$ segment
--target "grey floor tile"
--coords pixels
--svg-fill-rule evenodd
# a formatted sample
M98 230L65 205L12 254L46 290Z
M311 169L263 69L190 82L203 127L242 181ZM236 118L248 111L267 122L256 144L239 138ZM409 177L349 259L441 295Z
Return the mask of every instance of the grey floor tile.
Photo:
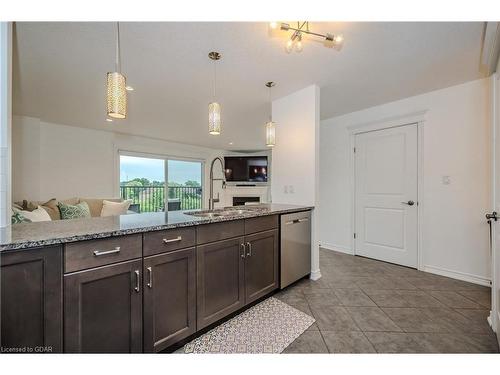
M305 331L319 331L319 328L317 324L315 323L314 323Z
M308 315L312 316L312 311L311 313L310 307L306 300L305 299L302 301L296 300L282 301L302 312Z
M318 331L306 331L301 335L282 352L286 354L297 353L328 353L328 350L320 332Z
M402 331L400 327L393 322L380 308L376 307L346 307L349 313L353 319L362 331L380 331L395 332Z
M330 251L320 250L321 284L303 280L295 287L295 291L281 297L294 303L307 311L306 302L317 322L310 327L307 332L319 332L324 334L323 338L333 352L351 352L364 351L357 348L363 347L362 333L379 352L390 353L409 353L413 352L436 353L485 353L498 351L495 335L487 323L486 318L489 313L489 298L490 288L371 259ZM338 301L342 304L342 297L357 295L359 289L381 308L381 315L377 307L345 307L333 305L336 300L331 298L329 304L334 306L325 306L324 297L331 296L325 289L332 289ZM312 307L305 296L316 305ZM351 292L343 291L346 289L356 290ZM323 292L315 292L321 288Z
M419 290L415 291L411 291L399 291L399 295L412 307L443 307L445 306L428 292Z
M335 289L335 293L343 306L364 307L376 306L374 302L360 289Z
M367 290L366 293L379 307L410 307L410 305L400 294L400 292L392 290Z
M358 289L358 287L356 283L359 278L360 277L346 276L336 276L329 282L329 286L333 289L340 289L351 288Z
M321 331L322 335L325 342L331 354L332 353L374 353L375 349L362 332L355 331L345 332L339 332Z
M449 307L456 308L480 308L481 306L467 298L454 291L431 291L429 294L438 300L442 303Z
M448 326L443 324L424 313L421 309L413 308L383 308L383 310L404 332L443 332L447 333L451 331Z
M312 290L305 292L305 298L311 307L319 308L323 306L340 306L341 303L334 291L331 289L318 289L314 291Z
M417 343L423 347L425 352L430 353L498 353L498 346L495 338L490 335L478 335L456 334L443 334L421 333L412 333L410 335Z
M458 293L475 302L483 307L487 308L491 308L491 291L489 290L470 290L466 291L462 290L463 291L458 291Z
M466 317L453 309L447 308L423 308L419 311L424 315L429 317L434 321L438 323L441 327L445 327L448 332L453 333L485 334L491 332L491 329L483 324L480 324Z
M408 333L394 332L365 332L366 336L373 345L378 353L419 353L426 352L426 348L418 343L418 341L413 339Z
M311 309L314 317L318 326L321 331L333 331L337 332L346 331L359 331L358 327L347 311L346 308L338 306L328 306L317 308L313 306Z

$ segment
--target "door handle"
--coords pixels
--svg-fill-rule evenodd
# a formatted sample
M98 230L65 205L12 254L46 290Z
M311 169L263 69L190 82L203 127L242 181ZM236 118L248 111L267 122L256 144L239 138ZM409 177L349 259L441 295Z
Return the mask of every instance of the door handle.
M240 245L241 250L242 250L240 254L241 258L245 258L245 254L246 248L245 250L245 245L246 244L242 243Z
M416 203L412 200L410 200L406 202L402 202L400 203L407 205L412 206Z
M252 246L250 242L247 242L248 251L247 252L246 256L251 257L252 255Z
M147 284L148 287L151 288L152 288L152 267L147 267L147 269L149 276L149 280Z
M491 212L493 213L488 213L485 215L487 220L492 220L497 221L498 219L497 212L495 211Z
M135 273L136 281L136 285L134 289L138 294L140 290L140 272L139 270L135 270L134 273Z

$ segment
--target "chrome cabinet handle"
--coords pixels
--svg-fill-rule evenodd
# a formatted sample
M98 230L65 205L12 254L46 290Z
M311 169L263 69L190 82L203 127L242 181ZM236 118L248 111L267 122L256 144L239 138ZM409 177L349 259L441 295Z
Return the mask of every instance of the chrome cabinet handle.
M97 250L93 251L94 256L97 256L95 257L106 255L118 253L120 252L120 247L115 247L115 249L107 251L101 251Z
M246 256L251 257L252 255L252 246L250 242L247 242L248 251L246 255Z
M300 223L301 222L305 222L309 221L309 218L301 218L303 219L299 219L298 222Z
M241 258L245 258L245 244L244 243L240 244L241 251L242 250L240 254Z
M182 236L178 236L178 237L172 239L168 239L164 238L163 241L164 244L172 243L174 242L178 242L182 240Z
M152 267L147 267L147 269L149 276L149 280L147 284L148 287L151 288L152 288L153 284L152 279Z
M135 270L134 272L136 277L136 285L134 289L137 293L140 291L140 274L139 270Z

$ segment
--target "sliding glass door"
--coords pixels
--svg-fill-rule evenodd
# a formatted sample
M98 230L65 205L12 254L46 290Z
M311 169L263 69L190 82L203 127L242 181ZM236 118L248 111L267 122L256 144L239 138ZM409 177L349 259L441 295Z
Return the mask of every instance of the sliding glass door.
M136 154L120 154L120 196L124 199L132 199L131 209L137 212L154 212L184 210L201 209L203 200L202 172L203 162L137 155Z

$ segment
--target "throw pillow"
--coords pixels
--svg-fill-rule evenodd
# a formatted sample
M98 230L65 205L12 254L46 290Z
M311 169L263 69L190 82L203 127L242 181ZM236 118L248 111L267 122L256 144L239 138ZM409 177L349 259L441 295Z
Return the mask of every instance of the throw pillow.
M30 222L30 220L24 217L20 212L21 211L14 211L11 217L11 224L15 224L27 222Z
M132 200L126 200L122 202L114 202L106 200L103 200L103 206L101 212L101 217L112 216L122 215L127 213L129 207L132 202Z
M46 212L48 211L44 210L41 206L37 206L39 207L32 211L18 211L18 213L27 219L32 222L51 221L51 216Z
M68 219L87 218L91 218L89 206L86 202L82 202L75 205L71 205L60 202L59 201L58 206L61 215L61 219Z

